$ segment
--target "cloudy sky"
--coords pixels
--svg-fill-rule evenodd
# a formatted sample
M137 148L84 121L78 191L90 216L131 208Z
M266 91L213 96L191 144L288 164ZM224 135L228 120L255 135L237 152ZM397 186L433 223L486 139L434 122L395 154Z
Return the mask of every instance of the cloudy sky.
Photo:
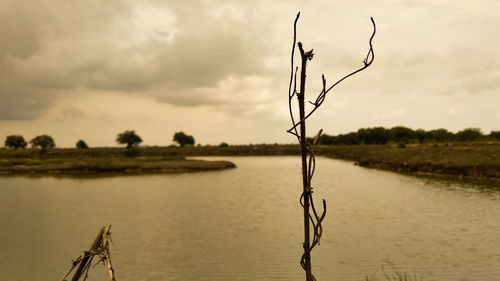
M347 133L363 127L404 125L416 129L446 128L455 131L468 127L479 127L486 133L500 128L500 0L388 0L374 1L364 0L342 1L316 0L287 1L161 0L136 1L130 0L51 0L39 1L0 0L0 136L2 143L7 135L20 134L28 140L39 134L51 134L59 147L73 147L78 139L83 139L91 146L115 146L116 134L132 128L143 138L145 145L170 145L174 132L181 130L193 135L199 144L216 144L223 142L237 144L260 143L291 143L295 140L284 131L290 126L287 101L293 21L297 12L302 11L298 26L298 39L308 49L314 48L315 57L308 65L308 98L313 101L321 85L321 72L331 82L360 66L368 48L368 39L372 31L370 16L377 22L377 34L374 40L375 60L370 68L339 85L309 122L311 130L322 128L329 134Z

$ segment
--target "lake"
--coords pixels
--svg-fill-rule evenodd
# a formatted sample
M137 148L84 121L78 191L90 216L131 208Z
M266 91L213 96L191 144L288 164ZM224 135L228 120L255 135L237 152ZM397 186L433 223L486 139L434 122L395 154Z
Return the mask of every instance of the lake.
M112 225L113 243L111 249L117 280L123 281L156 280L208 280L304 280L304 274L299 264L302 248L303 216L299 201L301 192L300 157L204 157L203 159L222 159L234 162L238 168L223 171L183 174L103 177L99 178L0 177L0 280L19 281L60 280L70 267L71 262L89 247L101 226ZM324 224L324 233L321 243L312 253L313 272L318 280L365 280L365 275L375 275L375 280L385 280L381 266L389 273L391 262L399 271L414 274L428 280L500 280L500 192L488 187L407 176L355 166L348 162L319 157L313 183L315 199L319 207L322 198L326 199L328 209ZM109 280L106 268L101 265L90 270L89 280Z

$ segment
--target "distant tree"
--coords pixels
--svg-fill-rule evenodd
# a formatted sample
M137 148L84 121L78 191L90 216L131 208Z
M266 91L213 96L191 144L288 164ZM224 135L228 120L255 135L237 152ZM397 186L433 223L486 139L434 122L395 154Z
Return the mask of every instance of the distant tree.
M86 141L80 140L76 143L76 147L80 149L89 149L88 145L84 142Z
M385 144L387 143L389 138L388 135L388 129L387 129L383 127L375 127L371 129L371 131L372 137L374 141L373 143L376 144Z
M427 132L425 130L421 129L417 129L414 134L415 138L417 139L420 144L424 143L425 140L427 135L426 134Z
M334 144L353 145L357 145L359 144L359 140L358 135L356 132L350 132L352 133L345 134L341 134L336 137L331 137L333 138L333 142Z
M500 140L500 131L491 131L490 135L489 135L491 139L493 139Z
M389 139L394 142L401 143L407 143L415 136L415 132L411 129L403 126L397 126L390 129L389 130Z
M142 141L142 139L136 134L134 130L127 130L117 135L116 142L120 144L127 144L127 148L130 148L138 146Z
M55 143L52 137L51 137L47 135L40 135L29 141L31 142L29 142L33 148L35 148L39 147L42 149L48 149L53 148L55 147Z
M441 128L439 129L437 129L426 132L427 137L426 138L426 139L438 142L444 142L451 141L455 138L454 134L445 129Z
M484 136L482 132L479 128L467 128L456 133L455 136L458 141L474 141L478 140Z
M21 135L9 135L11 136L7 136L5 142L4 141L5 147L16 149L21 148L26 148L27 144L27 143Z
M327 134L321 134L318 139L317 143L323 145L330 145L334 144L334 141L335 137ZM312 140L311 141L312 143Z
M357 133L360 143L365 144L370 144L370 136L369 129L367 128L361 128L355 133Z
M227 143L223 142L222 141L219 145L219 147L228 147L229 145Z
M388 129L387 129L383 127L373 127L375 128L371 128L359 129L357 133L359 141L367 145L374 144L386 144L388 141Z
M173 141L177 142L181 147L188 145L194 145L195 143L195 141L193 137L189 135L186 135L185 133L181 131L182 132L177 132L174 134Z

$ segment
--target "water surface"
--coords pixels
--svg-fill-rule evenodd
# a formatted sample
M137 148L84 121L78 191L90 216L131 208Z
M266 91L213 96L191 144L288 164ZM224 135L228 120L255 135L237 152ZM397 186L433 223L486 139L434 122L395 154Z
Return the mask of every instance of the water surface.
M301 252L302 215L298 200L301 191L300 160L296 157L218 157L234 162L239 168L223 171L170 175L125 176L89 179L40 177L0 177L0 280L59 280L69 268L71 261L88 248L101 226L112 224L113 240L112 255L118 280L237 280L304 280L299 263ZM394 262L401 271L415 272L426 280L500 280L500 192L462 184L441 182L358 167L346 162L319 157L313 185L317 202L325 198L328 206L323 239L312 255L313 271L319 280L364 280L365 274L383 277L380 265ZM108 280L106 268L99 266L90 271L90 280Z

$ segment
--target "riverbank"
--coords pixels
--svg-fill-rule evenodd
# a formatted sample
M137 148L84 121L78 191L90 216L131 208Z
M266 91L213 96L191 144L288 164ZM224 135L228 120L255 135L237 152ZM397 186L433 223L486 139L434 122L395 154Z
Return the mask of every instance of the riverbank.
M179 173L209 171L234 168L236 167L232 162L226 161L210 161L190 159L186 159L182 157L124 157L120 156L96 157L81 157L45 157L0 159L0 174L7 175L19 174L40 175L96 175L119 174L144 174L167 173Z
M360 166L388 170L396 172L407 173L419 175L434 175L447 176L459 180L465 179L482 180L489 180L500 181L500 144L461 143L463 144L441 145L422 145L402 147L394 146L340 146L318 147L318 154L323 156L340 159L349 160Z
M69 172L76 173L80 171L87 173L100 172L135 173L148 172L174 172L197 171L232 168L234 164L223 161L210 161L186 160L185 157L208 156L261 156L284 155L300 155L300 149L298 145L277 145L268 145L214 146L179 147L144 147L134 150L133 157L126 157L127 150L123 148L61 149L48 150L44 153L34 149L18 150L12 150L0 149L0 173L58 172L62 173ZM348 160L360 166L420 175L443 175L452 177L456 179L482 179L500 181L500 143L463 143L412 145L402 147L397 145L381 145L317 146L316 155L339 159Z

